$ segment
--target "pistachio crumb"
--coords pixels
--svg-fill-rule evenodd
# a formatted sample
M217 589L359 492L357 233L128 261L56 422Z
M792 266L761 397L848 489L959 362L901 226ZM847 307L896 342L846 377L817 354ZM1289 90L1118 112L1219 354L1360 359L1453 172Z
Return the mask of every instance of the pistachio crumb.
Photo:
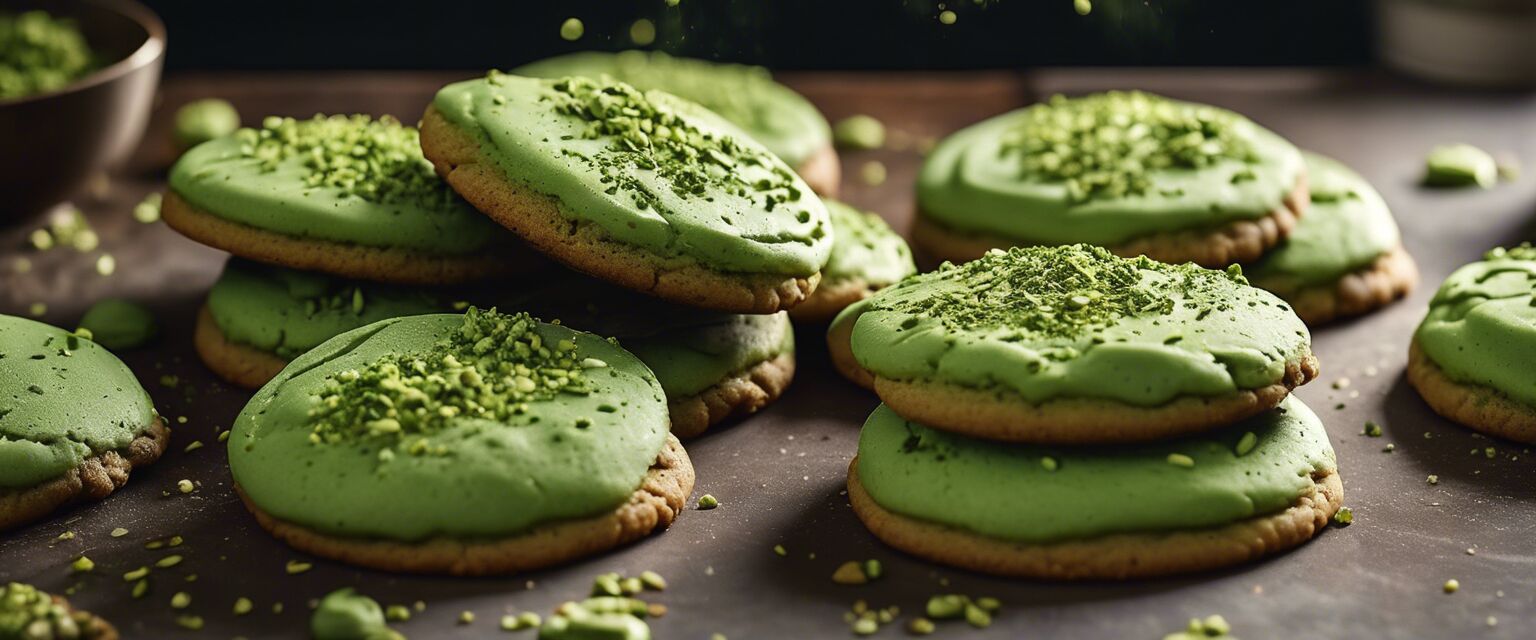
M193 492L195 488L194 483L188 479L182 479L177 482L178 491L183 494L189 494Z
M1444 593L1448 594L1452 594L1458 591L1460 586L1459 581L1453 578L1445 581L1442 588Z
M1193 468L1195 465L1195 460L1189 455L1178 453L1172 453L1167 456L1166 461L1170 464L1185 468Z
M254 604L252 600L246 597L240 597L235 600L232 609L233 614L237 616L241 616L249 614L254 609Z
M710 494L705 494L697 500L697 508L700 510L710 510L719 506L719 500Z
M1350 526L1353 522L1353 510L1346 506L1339 509L1332 518L1333 523L1339 526Z
M292 575L302 574L312 569L313 565L311 563L294 560L286 563L285 570L287 574Z
M82 555L72 562L70 567L72 572L79 573L91 572L95 567L95 562L86 556Z
M868 579L860 563L855 561L850 561L842 563L831 576L834 583L847 585L856 585L868 583Z
M130 532L127 528L117 527L112 530L109 535L112 537L116 538L124 536Z

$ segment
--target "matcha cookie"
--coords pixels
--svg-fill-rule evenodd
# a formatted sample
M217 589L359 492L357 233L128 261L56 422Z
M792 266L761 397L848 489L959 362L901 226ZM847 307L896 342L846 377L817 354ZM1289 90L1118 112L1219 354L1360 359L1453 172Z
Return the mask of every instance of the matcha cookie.
M0 532L38 520L59 508L78 502L103 499L127 482L132 469L157 461L169 442L169 431L154 410L150 398L128 367L103 347L55 327L25 319L0 315Z
M849 497L855 512L876 537L901 550L939 563L994 574L1051 579L1124 579L1196 572L1238 564L1300 545L1321 531L1341 505L1343 492L1327 433L1317 417L1300 400L1288 399L1275 408L1228 427L1195 436L1151 444L1087 447L1050 447L998 443L973 439L904 420L888 407L878 407L865 424L849 474Z
M666 93L640 91L620 82L573 77L553 81L491 73L487 77L442 88L423 118L422 149L451 186L482 211L522 236L535 248L573 268L608 281L678 303L738 313L771 313L793 307L812 293L831 250L832 232L824 205L782 161L714 114Z
M551 566L637 540L671 524L692 489L694 474L685 451L669 433L664 393L646 365L608 340L528 317L473 309L463 315L430 315L386 320L343 334L300 356L259 392L236 419L228 445L232 475L243 500L264 528L297 549L348 563L391 571L464 575L505 574Z
M530 270L541 262L512 236L483 217L442 183L421 155L417 131L387 117L355 116L317 116L308 120L267 117L260 128L245 129L200 145L183 155L172 168L161 214L166 223L193 240L252 260L346 277L407 284L446 284Z
M385 319L450 311L451 303L437 294L419 290L329 277L321 274L267 266L235 258L230 260L208 294L206 303L199 313L193 341L203 362L221 378L235 385L255 390L277 375L291 360L335 336Z
M1531 365L1536 354L1536 248L1526 245L1510 249L1496 249L1487 253L1481 261L1462 267L1445 280L1431 301L1428 314L1418 328L1411 343L1407 373L1408 380L1436 413L1480 432L1528 443L1536 443L1536 370Z
M0 587L0 639L13 640L117 640L119 636L115 628L103 619L88 612L74 609L65 598L44 592L30 585L13 582Z
M1340 317L1363 314L1395 301L1410 292L1419 279L1416 264L1402 246L1398 228L1383 198L1359 175L1336 160L1305 152L1311 201L1308 212L1284 242L1244 271L1254 285L1269 290L1288 302L1307 324L1321 324Z
M1300 152L1284 139L1237 114L1214 107L1176 101L1140 92L1112 92L1077 98L1054 97L1047 102L996 117L963 130L942 141L926 159L918 179L918 215L912 235L915 247L929 258L959 262L977 258L991 248L1082 243L1105 246L1121 256L1145 255L1169 263L1193 262L1214 268L1255 260L1286 237L1308 205L1306 171Z
M799 322L826 323L849 305L868 297L878 290L917 272L908 244L884 220L874 213L861 211L843 203L825 200L833 230L834 241L830 258L822 270L822 279L812 296L791 311L791 317Z
M1145 258L1120 258L1099 247L1075 245L994 250L979 260L908 278L849 309L833 327L852 325L849 346L858 366L871 374L876 391L887 405L909 419L983 438L1044 443L1104 443L1151 440L1219 427L1270 409L1319 372L1307 328L1282 300L1247 284L1236 266L1223 273L1190 265L1168 265Z
M835 197L841 176L837 154L833 149L829 124L810 102L792 90L774 81L766 68L673 57L664 53L633 50L616 53L581 52L551 58L526 65L512 71L516 75L554 79L568 76L609 77L646 91L659 90L699 104L736 125L788 164L819 194Z

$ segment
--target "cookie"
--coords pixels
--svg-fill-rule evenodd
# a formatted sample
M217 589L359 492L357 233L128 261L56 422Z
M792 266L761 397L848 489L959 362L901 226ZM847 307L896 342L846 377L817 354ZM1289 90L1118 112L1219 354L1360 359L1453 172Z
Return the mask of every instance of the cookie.
M405 284L447 284L535 270L542 262L510 235L480 215L439 180L420 153L417 131L388 117L377 119L361 116L317 116L308 120L268 117L259 129L245 129L200 145L183 155L170 171L169 189L162 202L162 218L173 228L196 241L255 261L347 277Z
M825 324L849 305L868 297L878 290L917 272L911 253L904 239L876 214L862 211L837 201L824 200L831 219L834 239L831 255L822 270L822 280L811 297L790 311L791 317L798 322Z
M385 320L341 335L300 356L254 397L236 420L228 443L231 472L243 499L262 527L297 549L352 564L393 571L463 575L506 574L554 565L634 541L670 525L691 491L694 477L686 452L668 432L665 394L645 364L605 339L516 315L473 309L463 315L439 314Z
M908 419L978 437L1040 443L1106 443L1153 440L1219 427L1270 409L1319 372L1307 328L1282 300L1247 284L1236 266L1224 272L1190 265L1168 265L1145 258L1123 259L1100 247L1073 245L996 250L976 261L914 276L883 290L855 308L849 347L859 366L870 372L881 400Z
M133 469L155 462L168 445L169 431L153 408L150 397L126 365L102 346L54 327L26 319L0 315L0 408L0 532L25 525L73 503L103 499L126 483Z
M115 627L103 619L91 613L73 608L65 598L44 592L28 584L12 582L0 586L0 638L23 640L41 639L116 640L120 637Z
M867 306L866 301L862 300L847 307L835 317L828 328L827 339L829 357L835 369L848 380L866 389L873 391L875 387L874 375L860 365L852 350L852 334L854 325Z
M927 157L918 177L918 215L912 234L914 247L927 258L960 262L976 258L992 248L1083 243L1105 246L1125 257L1144 255L1169 263L1192 262L1214 268L1255 260L1286 237L1308 205L1306 171L1300 152L1286 140L1236 113L1205 105L1177 101L1139 92L1110 92L1078 98L1060 97L973 125L945 139Z
M1341 317L1361 315L1401 298L1411 291L1419 279L1416 264L1403 247L1397 225L1385 201L1363 177L1333 159L1305 152L1311 201L1308 212L1283 243L1243 270L1254 286L1265 288L1288 302L1308 325L1322 324Z
M1430 302L1428 313L1413 335L1407 371L1408 380L1436 413L1478 431L1522 442L1536 443L1536 373L1530 365L1536 353L1536 256L1536 247L1524 246L1487 252L1483 260L1462 267L1448 277Z
M773 313L801 303L814 289L831 250L832 233L825 207L783 162L739 132L735 127L697 106L660 92L643 92L612 80L522 78L493 72L484 78L450 85L440 91L422 119L423 150L451 186L487 215L521 235L534 248L578 271L676 303L738 313Z
M452 304L443 293L325 276L321 274L268 266L236 258L230 260L209 292L206 303L199 313L193 340L203 362L223 380L244 388L257 389L280 372L292 359L342 333L385 319L450 311Z
M660 90L701 105L733 123L792 167L812 189L823 196L836 196L841 173L828 122L808 100L773 79L766 68L668 56L664 53L634 50L615 53L599 52L578 52L538 61L512 70L515 75L554 79L568 76L609 77L643 90Z
M1159 443L1102 447L1051 447L985 442L906 421L886 406L877 408L862 429L857 454L849 469L849 497L856 514L876 537L898 549L938 563L992 574L1060 580L1140 578L1197 572L1244 563L1300 545L1324 529L1342 502L1342 486L1325 428L1301 401L1289 398L1278 407L1217 431Z

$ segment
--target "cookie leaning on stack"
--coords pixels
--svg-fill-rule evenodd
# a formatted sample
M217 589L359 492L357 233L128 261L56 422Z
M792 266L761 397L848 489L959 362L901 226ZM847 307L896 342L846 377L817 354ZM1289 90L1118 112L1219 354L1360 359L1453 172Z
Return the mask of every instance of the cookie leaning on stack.
M790 316L798 322L820 324L827 323L845 308L915 273L917 269L906 241L875 213L863 211L837 201L825 200L834 233L833 247L828 261L824 268L822 281L808 300L791 310Z

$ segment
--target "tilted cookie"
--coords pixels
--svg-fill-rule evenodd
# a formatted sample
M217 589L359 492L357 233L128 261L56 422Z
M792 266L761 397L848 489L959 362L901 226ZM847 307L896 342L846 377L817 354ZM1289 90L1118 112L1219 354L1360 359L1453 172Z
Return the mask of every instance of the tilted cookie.
M823 200L829 212L834 234L834 241L830 257L822 272L822 279L812 296L789 313L796 322L827 323L849 305L868 297L878 290L895 283L917 271L911 252L904 239L876 214L859 210L837 201Z

